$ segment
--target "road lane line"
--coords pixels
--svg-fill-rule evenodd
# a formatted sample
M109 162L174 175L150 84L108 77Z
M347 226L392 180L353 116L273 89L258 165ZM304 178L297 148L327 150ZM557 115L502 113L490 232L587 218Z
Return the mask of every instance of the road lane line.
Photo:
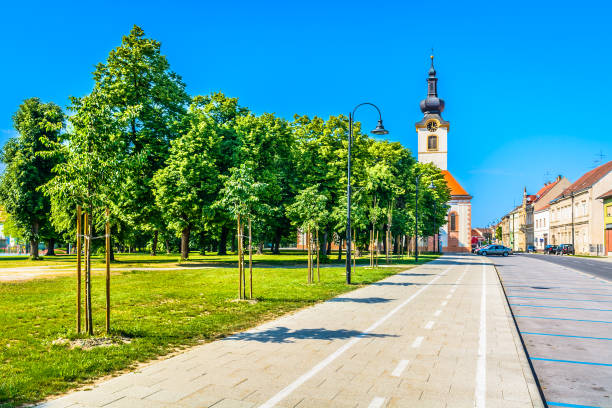
M540 358L532 357L529 359L533 360L544 361L555 362L559 362L573 364L598 365L596 366L607 366L612 367L612 364L606 363L584 362L580 361L564 360L556 359Z
M453 296L449 294L449 295L446 296L446 299L449 299Z
M375 397L371 402L368 407L369 408L381 408L383 405L385 401L385 398L381 397Z
M484 261L482 264L482 288L481 303L480 318L479 337L478 354L476 380L475 397L475 408L484 408L486 405L486 350L487 346L486 327L486 267Z
M362 333L356 336L327 357L308 371L276 394L260 406L260 408L272 408L279 402L284 399L296 389L307 381L335 360L362 339L370 332L377 328L410 302L441 277L441 275L439 275L423 286L408 298L374 323ZM453 265L450 265L442 274L447 273Z
M546 308L559 309L565 309L580 310L601 311L608 312L612 312L612 309L605 309L587 308L567 307L557 306L539 305L517 304L510 304L511 306L532 307Z
M580 322L601 323L612 324L612 321L589 320L583 319L560 318L551 317L535 316L520 315L516 315L517 318L533 318L537 319L558 320L575 321Z
M595 337L583 336L573 335L555 334L547 333L531 332L527 332L521 331L522 334L535 335L548 336L561 337L574 338L587 339L600 340L604 340L611 341L612 339L612 338L600 337Z
M409 360L401 360L398 364L396 368L394 370L391 375L395 377L400 377L402 373L405 369L409 363Z
M441 312L441 310L437 310L434 314L435 318L436 317L440 316Z
M424 339L424 337L423 336L419 336L414 340L412 344L412 348L416 348L420 347Z
M428 330L432 329L433 325L434 325L434 321L430 321L425 325L425 329L429 329Z
M441 304L442 307L446 306L448 303L448 301L443 301Z

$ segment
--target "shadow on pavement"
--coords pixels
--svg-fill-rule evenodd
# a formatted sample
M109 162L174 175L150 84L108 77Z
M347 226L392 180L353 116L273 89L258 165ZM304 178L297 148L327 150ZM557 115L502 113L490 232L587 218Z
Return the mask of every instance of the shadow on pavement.
M344 302L367 303L385 303L396 299L390 299L377 297L361 298L343 298L339 297L337 298L333 298L328 301L331 302Z
M259 332L248 332L240 333L230 337L221 340L221 341L234 340L240 340L253 341L265 343L294 343L294 340L308 339L323 340L346 339L353 338L358 336L363 337L375 338L392 337L399 337L396 335L370 333L365 333L360 331L340 329L338 330L330 330L322 328L314 329L306 329L292 330L285 327L277 327L271 329Z

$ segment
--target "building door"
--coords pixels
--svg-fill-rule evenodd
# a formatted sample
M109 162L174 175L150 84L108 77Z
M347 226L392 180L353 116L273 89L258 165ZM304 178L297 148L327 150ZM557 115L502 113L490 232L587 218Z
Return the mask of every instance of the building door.
M612 254L612 229L607 229L605 232L605 240L606 250L608 255Z

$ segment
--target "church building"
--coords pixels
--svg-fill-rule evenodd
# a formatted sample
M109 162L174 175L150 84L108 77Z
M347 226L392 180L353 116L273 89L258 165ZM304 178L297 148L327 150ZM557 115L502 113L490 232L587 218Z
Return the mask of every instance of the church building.
M450 173L447 166L448 145L447 138L450 127L449 122L444 120L441 115L445 106L443 100L438 97L436 71L434 67L434 58L432 54L431 65L427 82L428 86L427 97L420 102L420 108L424 115L422 120L416 123L416 131L418 135L418 161L422 163L432 163L441 169L451 193L451 198L446 224L440 228L440 245L443 252L471 252L471 197L468 193Z

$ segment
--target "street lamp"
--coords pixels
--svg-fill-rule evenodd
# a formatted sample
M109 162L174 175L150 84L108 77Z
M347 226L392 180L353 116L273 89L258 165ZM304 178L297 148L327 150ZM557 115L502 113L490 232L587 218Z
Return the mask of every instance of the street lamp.
M437 204L434 196L433 201L434 199L434 214L433 218L434 230L433 228L434 233L434 237L433 248L435 254L439 251L439 247L438 236L439 236L438 231L436 228ZM433 182L434 181L431 181L429 187L430 190L434 191L436 188ZM436 251L436 246L437 244L438 251Z
M349 133L348 148L347 171L347 229L346 233L347 251L346 256L347 260L346 267L346 280L347 284L351 284L351 177L351 149L353 138L353 120L357 109L364 105L369 105L375 108L379 114L379 119L376 128L371 131L372 134L379 135L385 135L389 133L384 127L382 121L382 116L379 108L375 105L365 101L364 103L358 104L349 115Z

